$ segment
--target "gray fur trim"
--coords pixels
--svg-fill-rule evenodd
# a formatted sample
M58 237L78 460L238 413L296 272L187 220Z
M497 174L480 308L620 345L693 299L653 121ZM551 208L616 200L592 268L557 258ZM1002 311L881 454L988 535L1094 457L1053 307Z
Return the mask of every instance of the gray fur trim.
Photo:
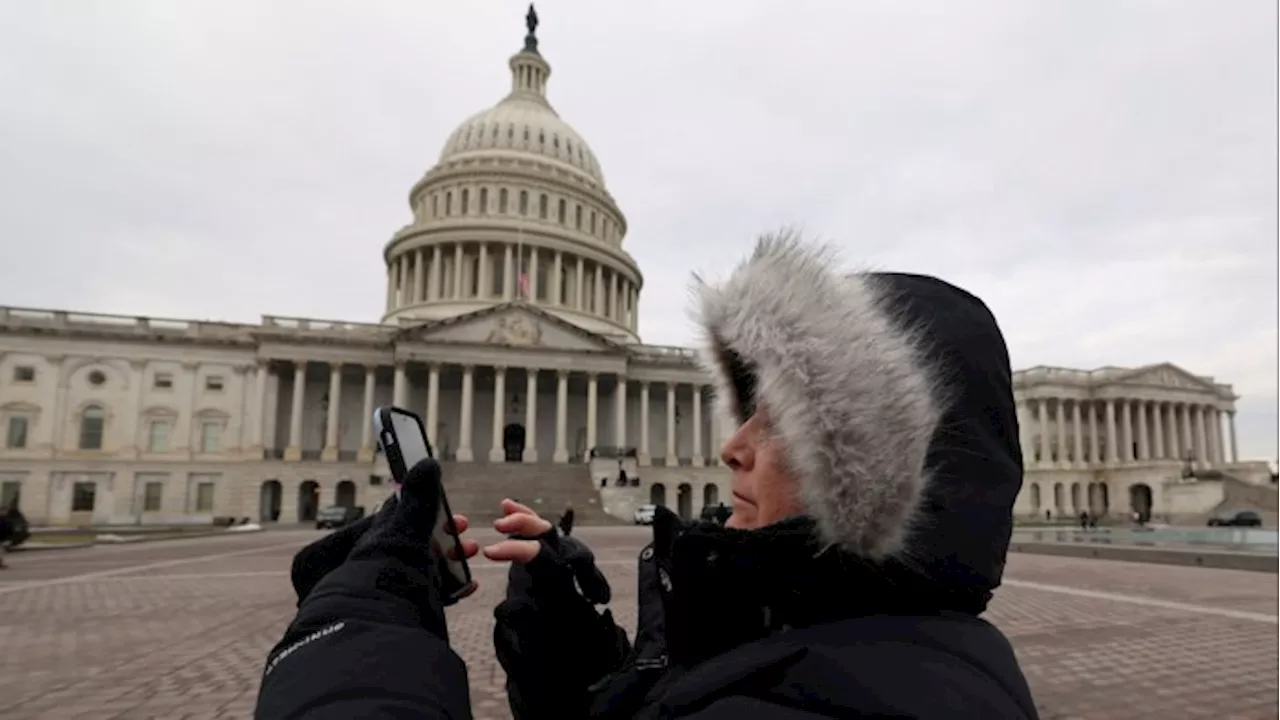
M724 364L724 349L732 349L755 370L757 404L767 409L774 431L782 439L791 471L797 475L803 507L816 519L823 540L871 560L910 555L908 542L929 477L925 458L944 411L946 394L941 377L927 362L915 332L894 316L884 283L871 274L843 275L836 268L836 253L828 246L803 243L793 232L762 236L750 258L738 266L725 282L712 286L695 277L695 317L702 330L701 362L714 379L718 411L736 427L743 421L729 373Z

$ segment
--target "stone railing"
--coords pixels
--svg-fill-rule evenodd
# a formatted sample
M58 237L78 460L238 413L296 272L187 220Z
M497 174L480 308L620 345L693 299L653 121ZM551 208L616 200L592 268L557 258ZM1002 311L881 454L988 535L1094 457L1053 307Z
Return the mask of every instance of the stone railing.
M628 347L628 351L637 359L651 362L685 364L696 364L698 355L696 350L690 348L673 346L641 345L637 344Z
M303 335L346 336L356 336L368 338L375 338L388 336L397 330L397 326L380 324L281 316L262 315L261 327L277 333Z
M233 323L122 315L15 307L0 307L0 327L17 330L33 328L69 331L88 331L124 335L152 336L161 335L206 339L247 339L250 326Z

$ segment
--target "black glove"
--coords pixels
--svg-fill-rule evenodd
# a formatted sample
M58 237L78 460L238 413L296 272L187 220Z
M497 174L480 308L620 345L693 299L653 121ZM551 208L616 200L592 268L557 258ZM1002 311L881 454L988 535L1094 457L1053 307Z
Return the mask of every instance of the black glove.
M325 576L345 562L357 542L372 526L376 515L370 515L355 523L346 526L302 548L294 557L291 569L291 578L299 606ZM392 497L387 503L394 503L396 498Z
M561 537L555 527L535 539L541 544L537 557L526 565L511 565L506 600L495 609L494 641L496 654L507 675L507 689L512 712L517 719L548 717L585 717L590 700L589 686L620 667L631 650L625 634L614 622L610 611L597 612L594 605L607 603L612 595L609 584L596 565L590 549L576 538Z

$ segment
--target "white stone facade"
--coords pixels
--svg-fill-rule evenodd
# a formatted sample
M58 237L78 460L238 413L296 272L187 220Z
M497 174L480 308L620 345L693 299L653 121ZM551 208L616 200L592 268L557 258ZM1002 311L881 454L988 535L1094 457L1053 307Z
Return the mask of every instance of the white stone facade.
M1234 417L1236 396L1229 386L1165 363L1133 369L1110 367L1092 371L1037 367L1015 373L1014 384L1026 478L1014 512L1024 519L1077 518L1083 510L1099 516L1129 517L1134 511L1149 519L1163 520L1207 513L1222 500L1222 493L1191 492L1186 486L1197 482L1186 475L1216 469L1251 482L1264 482L1256 463L1242 463L1238 460Z

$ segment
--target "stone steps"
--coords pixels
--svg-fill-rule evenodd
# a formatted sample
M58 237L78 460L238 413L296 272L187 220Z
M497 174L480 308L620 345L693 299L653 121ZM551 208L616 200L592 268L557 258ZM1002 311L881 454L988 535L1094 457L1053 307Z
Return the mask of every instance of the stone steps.
M605 525L624 524L603 511L598 490L594 486L587 466L571 464L473 463L442 462L443 480L451 508L454 512L467 515L476 526L486 525L500 516L500 501L505 498L512 498L529 506L549 520L557 521L568 505L573 505L576 525Z

